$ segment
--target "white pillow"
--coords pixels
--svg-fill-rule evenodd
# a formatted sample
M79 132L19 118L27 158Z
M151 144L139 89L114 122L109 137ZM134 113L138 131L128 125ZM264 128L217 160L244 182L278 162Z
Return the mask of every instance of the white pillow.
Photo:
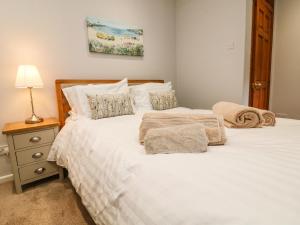
M126 78L121 81L117 83L110 84L88 85L79 85L66 88L63 88L63 92L66 97L67 101L68 101L72 111L72 113L90 118L91 116L90 106L89 105L87 95L105 94L120 93L128 92L128 82L127 78Z
M76 104L76 99L75 86L70 87L64 88L62 90L71 108L71 112L69 112L70 116L72 113L73 115L76 114L75 106Z
M163 92L170 91L172 90L172 86L171 82L166 82L168 83L149 83L138 85L134 85L129 87L130 93L133 97L134 98L135 106L136 110L152 110L153 108L150 99L150 92Z

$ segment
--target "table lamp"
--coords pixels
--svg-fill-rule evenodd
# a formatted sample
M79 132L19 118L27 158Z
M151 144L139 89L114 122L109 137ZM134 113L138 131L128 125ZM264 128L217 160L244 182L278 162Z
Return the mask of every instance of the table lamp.
M32 93L32 89L35 88L41 88L43 87L43 83L38 70L36 66L30 65L20 65L18 69L15 85L16 88L28 88L30 93L31 104L32 112L32 116L24 121L27 124L32 124L39 123L43 121L43 118L39 117L35 114L34 109Z

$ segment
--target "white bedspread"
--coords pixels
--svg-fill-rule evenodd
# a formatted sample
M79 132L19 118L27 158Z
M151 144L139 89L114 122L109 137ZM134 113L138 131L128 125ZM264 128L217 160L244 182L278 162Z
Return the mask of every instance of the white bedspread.
M69 172L69 176L82 201L97 224L136 225L287 225L300 225L300 121L284 119L278 119L276 127L268 127L259 129L226 129L228 140L225 146L210 146L207 153L195 154L145 155L143 146L139 144L138 135L142 113L135 115L104 119L94 121L83 118L73 121L69 121L56 138L49 155L49 160L57 160L58 164L67 168ZM187 109L179 108L174 111L186 111ZM199 112L210 113L208 110Z

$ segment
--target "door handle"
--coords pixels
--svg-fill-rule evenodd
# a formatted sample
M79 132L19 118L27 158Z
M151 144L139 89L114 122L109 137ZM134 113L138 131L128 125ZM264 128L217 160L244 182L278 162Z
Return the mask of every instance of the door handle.
M260 82L258 81L254 81L256 82L252 83L252 87L257 90L261 89L263 86L264 85Z

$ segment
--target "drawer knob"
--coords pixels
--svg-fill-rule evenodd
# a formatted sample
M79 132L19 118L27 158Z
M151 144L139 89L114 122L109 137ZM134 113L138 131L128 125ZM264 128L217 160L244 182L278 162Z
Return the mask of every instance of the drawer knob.
M41 139L41 137L37 136L33 136L35 137L31 137L29 141L33 143L36 143L40 141Z
M35 171L33 171L37 174L41 174L44 173L46 169L44 167L40 167L40 168L35 169Z
M38 159L42 157L43 155L43 153L41 152L36 152L38 153L34 153L32 156L33 159Z

